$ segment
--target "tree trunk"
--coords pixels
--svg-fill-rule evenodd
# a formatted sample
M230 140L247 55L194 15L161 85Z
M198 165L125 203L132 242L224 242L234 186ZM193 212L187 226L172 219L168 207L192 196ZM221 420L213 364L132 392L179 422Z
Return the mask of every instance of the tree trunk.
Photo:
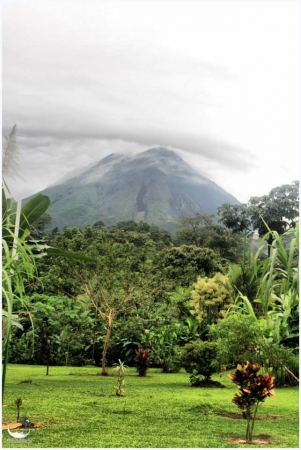
M50 358L50 350L48 347L47 352L47 360L46 373L47 377L49 374Z
M270 257L272 242L273 244L273 238L272 234L269 234L269 236L267 240L268 246L268 257Z
M107 331L105 339L104 344L103 350L101 363L102 369L101 375L104 376L108 375L108 369L106 366L106 357L110 341L110 339L112 328L113 321L111 316L109 316L108 321Z
M51 351L50 344L48 340L48 337L46 337L47 341L46 339L47 344L46 349L46 355L47 359L46 364L46 373L47 377L49 375L49 371L50 361Z

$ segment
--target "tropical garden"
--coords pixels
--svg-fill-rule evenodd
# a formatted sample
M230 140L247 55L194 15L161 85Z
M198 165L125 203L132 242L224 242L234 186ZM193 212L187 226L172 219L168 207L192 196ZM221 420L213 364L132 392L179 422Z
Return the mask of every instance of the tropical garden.
M175 235L148 223L122 222L108 228L102 221L82 229L77 228L51 229L51 217L46 213L51 200L40 193L22 205L11 198L7 178L15 175L16 162L15 129L4 145L2 201L2 289L3 296L2 328L3 368L2 376L3 422L3 447L35 447L238 447L252 445L259 447L298 447L299 321L299 183L295 182L275 188L267 196L251 198L247 204L235 205L224 204L219 208L218 218L205 214L181 218ZM258 242L252 238L259 234Z

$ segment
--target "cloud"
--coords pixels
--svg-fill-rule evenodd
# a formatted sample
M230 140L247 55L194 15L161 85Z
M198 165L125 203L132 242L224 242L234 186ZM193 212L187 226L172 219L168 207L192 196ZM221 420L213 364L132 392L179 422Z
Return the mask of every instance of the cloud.
M235 195L245 189L246 195L250 190L278 177L287 170L286 177L292 169L280 167L284 147L288 161L294 159L299 150L298 126L300 117L296 88L299 84L299 55L296 37L300 29L292 2L284 7L277 3L263 2L259 4L223 2L217 6L212 2L177 2L171 6L170 2L29 2L6 2L3 6L3 132L8 134L16 122L18 126L23 177L28 180L27 187L17 186L18 192L37 192L75 168L92 163L113 152L139 152L158 145L176 150L183 159ZM273 165L273 172L256 179L256 187L251 180L266 164ZM284 31L279 35L279 23Z
M208 79L227 85L228 80L234 79L225 66L206 61L201 58L164 47L155 39L151 39L151 45L146 47L151 38L145 33L136 38L138 30L131 31L123 24L121 29L127 33L126 39L101 32L90 13L92 31L87 29L87 23L81 24L79 13L83 13L81 6L77 5L71 19L57 14L48 5L45 12L38 7L31 5L36 15L35 22L28 16L29 24L24 23L19 13L13 23L6 19L4 25L4 66L3 123L6 132L14 123L18 124L20 134L31 139L31 145L43 153L49 143L48 153L53 151L52 140L62 142L59 148L71 148L65 141L100 140L119 140L138 143L142 146L161 145L176 148L238 169L242 167L245 158L251 160L247 151L222 140L218 140L208 134L206 126L206 108L214 103L204 84ZM48 13L48 20L54 19L55 30L45 30L44 25ZM108 18L112 21L113 8L106 12ZM81 32L80 37L74 34L76 30ZM197 122L200 132L195 132ZM49 142L44 146L41 140ZM106 23L104 29L109 30ZM67 32L68 26L72 32Z

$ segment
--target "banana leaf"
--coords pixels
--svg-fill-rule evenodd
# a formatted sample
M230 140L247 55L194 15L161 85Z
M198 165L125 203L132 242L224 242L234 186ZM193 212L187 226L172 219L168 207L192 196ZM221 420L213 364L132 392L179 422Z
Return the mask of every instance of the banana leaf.
M82 253L78 252L72 252L64 250L57 248L49 247L45 249L45 252L48 256L65 257L69 259L72 259L76 261L83 261L88 263L92 263L92 264L97 262L97 260L98 259L87 256Z
M48 209L51 203L50 198L42 194L37 194L37 195L24 204L21 210L21 216L19 228L19 237L23 237L26 232L32 224L38 220Z

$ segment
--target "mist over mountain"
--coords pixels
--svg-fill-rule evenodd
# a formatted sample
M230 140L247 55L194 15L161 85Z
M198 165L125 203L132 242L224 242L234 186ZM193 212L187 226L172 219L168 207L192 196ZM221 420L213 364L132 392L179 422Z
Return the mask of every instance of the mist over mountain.
M118 222L133 220L138 222L143 221L154 224L169 230L173 229L181 216L193 216L198 213L217 214L217 207L226 202L233 204L239 204L238 200L215 183L198 173L184 161L174 152L162 147L156 147L134 156L118 154L110 154L94 165L73 172L69 178L65 177L41 192L51 198L51 205L48 211L52 218L51 228L57 227L61 229L66 226L83 228L101 220L108 226L114 225Z

